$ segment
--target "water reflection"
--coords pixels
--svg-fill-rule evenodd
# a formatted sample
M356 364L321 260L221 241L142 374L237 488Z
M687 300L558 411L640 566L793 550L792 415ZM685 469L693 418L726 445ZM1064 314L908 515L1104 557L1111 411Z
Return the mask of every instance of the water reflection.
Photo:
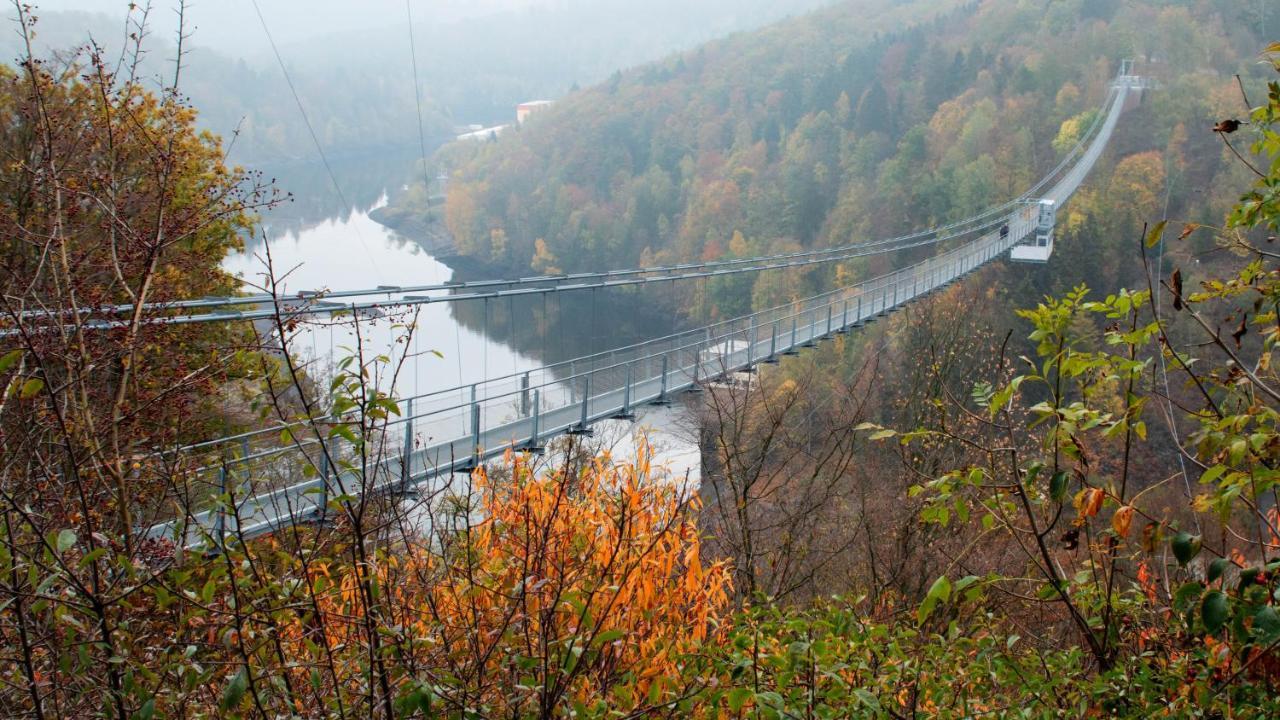
M391 285L440 284L452 279L452 271L415 244L373 221L365 211L353 211L345 216L321 221L304 230L279 230L279 223L268 223L263 237L241 254L229 257L223 266L250 284L262 287L269 259L284 296L304 291L345 290ZM408 350L415 358L396 383L396 391L403 396L417 395L483 380L487 375L530 370L541 364L536 360L455 321L448 304L422 305L415 314L403 313L378 319L361 318L362 342L367 358L382 353L396 358ZM301 338L303 354L320 357L356 347L350 321L339 324L323 323ZM397 344L397 337L404 333L400 325L415 320L417 329L411 349Z
M262 174L265 179L274 180L279 191L289 194L289 200L263 214L263 224L280 232L303 232L323 222L347 216L353 212L369 212L388 192L392 193L421 170L420 154L416 147L402 152L368 156L329 158L328 169L322 164L314 161L283 161L255 166L251 169ZM330 169L337 181L337 189L329 174Z
M675 333L683 327L674 314L661 311L662 303L657 288L611 288L605 289L491 300L475 300L453 303L455 319L464 326L540 359L548 365ZM454 278L465 279L465 275L458 273Z
M674 313L652 310L663 305L662 287L589 291L514 299L430 304L384 316L309 323L298 335L292 353L305 359L314 376L327 377L334 359L354 352L358 344L365 359L379 354L408 360L394 377L393 366L384 367L378 382L401 398L416 397L414 414L439 410L428 422L415 424L415 431L438 439L466 435L472 398L468 386L488 378L513 375L679 330ZM262 233L240 254L227 258L224 268L261 290L269 262L282 294L430 284L484 277L474 269L465 276L439 261L419 245L371 219L370 212L386 204L389 184L393 192L414 169L412 160L384 159L338 166L346 202L339 200L323 167L298 166L275 177L282 188L294 193L295 201L264 216ZM669 460L676 475L698 470L696 446L670 434L670 409L643 417L641 425L608 429L628 436L638 427L652 426L660 460ZM412 321L416 328L411 343L404 344L405 326ZM501 393L501 386L482 387L478 399L484 401L486 393Z

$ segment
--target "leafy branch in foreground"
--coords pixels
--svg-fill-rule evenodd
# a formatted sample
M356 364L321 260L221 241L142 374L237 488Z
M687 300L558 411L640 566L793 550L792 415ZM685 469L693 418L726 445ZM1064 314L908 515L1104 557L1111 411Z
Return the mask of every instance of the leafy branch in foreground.
M1262 239L1280 223L1280 83L1272 81L1266 105L1251 111L1250 125L1258 135L1251 148L1267 169L1230 215L1217 240L1244 260L1221 276L1214 267L1186 280L1180 268L1156 286L1091 300L1084 286L1018 314L1031 323L1035 357L1001 363L1001 373L956 404L983 423L978 433L937 424L902 433L868 425L873 437L903 444L946 443L964 449L969 462L920 483L912 492L929 500L922 520L944 526L979 522L990 542L976 543L953 564L964 568L983 547L1016 547L1022 570L991 575L984 584L1028 604L1050 607L1087 651L1087 664L1106 685L1144 683L1129 701L1136 707L1165 693L1171 711L1192 713L1233 706L1266 715L1280 667L1280 518L1276 515L1280 485L1280 381L1272 362L1280 327L1280 267ZM1166 451L1185 468L1166 477L1153 476L1145 459ZM940 578L919 609L923 623L951 583ZM1148 420L1163 417L1169 437L1161 449L1152 448ZM1164 221L1145 234L1146 248L1164 242ZM1171 314L1151 301L1157 291L1170 295ZM1280 71L1280 45L1268 49L1269 61ZM1179 240L1208 229L1188 222ZM1164 382L1165 367L1181 386Z

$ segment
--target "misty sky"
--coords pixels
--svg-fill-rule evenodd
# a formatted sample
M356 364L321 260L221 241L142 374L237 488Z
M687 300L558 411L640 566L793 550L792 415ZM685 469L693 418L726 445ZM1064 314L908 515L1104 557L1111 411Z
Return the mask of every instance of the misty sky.
M405 0L257 0L277 43L284 45L330 34L403 25L407 14ZM267 46L251 0L188 0L188 25L195 25L195 41L197 45L214 46L226 54L247 56L263 52ZM534 5L555 5L557 0L412 0L414 23L444 22ZM47 11L84 11L124 18L129 0L35 0L39 9ZM177 0L152 0L151 24L153 32L170 38L176 27ZM134 0L140 5L146 0Z

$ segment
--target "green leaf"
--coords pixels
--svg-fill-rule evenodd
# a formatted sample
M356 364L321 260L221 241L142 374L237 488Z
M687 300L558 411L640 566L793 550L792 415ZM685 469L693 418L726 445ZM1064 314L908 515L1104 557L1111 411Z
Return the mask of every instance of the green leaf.
M736 714L741 712L747 700L751 698L754 693L750 688L740 687L731 689L727 696L727 701L730 711Z
M1256 582L1261 572L1260 568L1254 567L1245 568L1240 571L1240 580L1239 589L1242 591Z
M1159 243L1162 239L1168 221L1161 221L1153 227L1151 229L1148 233L1146 239L1146 245L1148 248L1153 247Z
M859 702L869 709L876 712L882 711L881 705L877 698L868 690L862 688L858 688L853 691Z
M926 621L940 602L946 602L950 597L952 588L950 581L944 576L940 576L933 584L918 609L917 614L918 623L922 624Z
M1255 614L1252 629L1254 638L1259 644L1267 645L1280 639L1280 615L1273 606L1265 605Z
M1171 542L1172 550L1180 566L1184 566L1200 552L1202 542L1200 536L1194 536L1184 531L1178 533Z
M0 374L7 371L23 356L23 350L19 349L15 349L0 357Z
M1215 581L1223 575L1230 562L1224 558L1217 558L1210 565L1207 576L1207 582L1211 583Z
M1220 591L1215 590L1206 594L1201 603L1201 617L1207 631L1212 634L1217 632L1227 623L1229 612L1229 604L1228 597Z
M352 443L357 443L357 437L354 430L347 423L342 423L334 426L330 431L329 436L331 439L335 437L341 437Z
M616 628L600 633L595 639L595 644L598 646L604 645L616 641L625 635L625 630Z
M237 707L243 698L247 689L248 679L245 669L242 667L230 680L223 692L220 704L222 711L229 711Z
M146 701L132 717L136 720L152 720L155 713L155 702L154 698L151 698Z
M1056 503L1062 503L1067 493L1069 476L1066 471L1060 471L1053 475L1050 482L1050 497Z
M1052 600L1059 599L1061 596L1059 589L1050 583L1045 583L1036 591L1036 597L1042 600Z
M82 568L86 567L95 562L105 555L108 549L99 547L84 555L78 563L78 567Z
M22 386L20 392L21 399L28 399L36 395L44 386L44 381L39 378L29 378Z
M1188 582L1180 587L1175 593L1173 599L1173 608L1179 611L1183 611L1191 608L1194 602L1199 599L1205 587L1200 582Z
M77 540L77 536L75 532L69 529L64 529L58 532L56 540L56 549L60 554L65 552L75 545Z
M662 698L663 686L661 675L651 683L648 693L648 699L651 705L657 705Z
M940 576L932 585L928 592L928 596L937 598L939 601L944 602L950 599L952 586L949 580L946 576Z
M1219 478L1226 470L1226 466L1218 464L1211 467L1202 474L1199 482L1202 484L1210 484Z

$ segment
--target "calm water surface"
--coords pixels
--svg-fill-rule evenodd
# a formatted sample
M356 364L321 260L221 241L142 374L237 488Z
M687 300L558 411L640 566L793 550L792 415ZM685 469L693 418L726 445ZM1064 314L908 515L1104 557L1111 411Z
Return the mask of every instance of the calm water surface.
M316 223L266 217L263 234L244 253L227 258L224 267L255 288L264 287L268 258L285 296L301 292L444 283L452 278L454 272L411 241L370 219L368 212L387 202L384 194L371 208L340 214ZM394 386L398 398L422 396L477 382L485 378L540 368L539 360L457 322L449 303L422 305L415 319L407 313L360 323L360 341L364 358L382 354L394 359L406 358L397 373L391 366L384 367L378 381L385 387ZM696 443L680 418L678 405L667 408L647 408L636 423L610 422L598 426L600 435L610 439L618 457L632 457L639 437L646 436L655 449L657 463L668 466L674 476L697 478L700 465ZM337 323L317 321L298 334L291 347L295 355L308 358L317 375L324 375L330 359L353 353L357 338L350 322ZM467 390L434 397L433 402L467 403ZM407 348L403 340L406 324L414 319L417 329ZM441 422L465 422L462 413Z

